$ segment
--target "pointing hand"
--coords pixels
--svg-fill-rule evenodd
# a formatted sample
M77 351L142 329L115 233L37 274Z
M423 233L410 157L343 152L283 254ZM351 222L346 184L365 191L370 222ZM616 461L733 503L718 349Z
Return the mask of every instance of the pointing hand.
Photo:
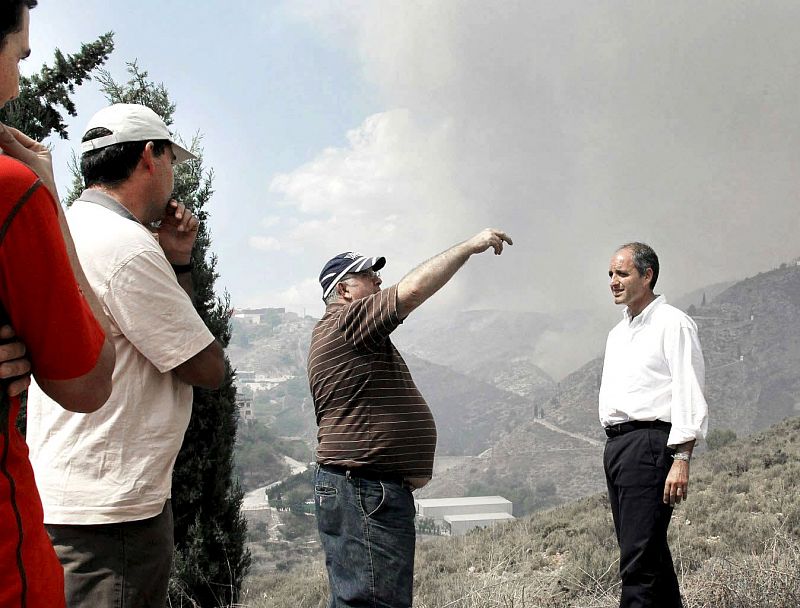
M468 241L468 245L473 253L481 253L492 247L496 255L501 255L505 243L513 246L513 241L505 232L491 228L487 228L473 237Z

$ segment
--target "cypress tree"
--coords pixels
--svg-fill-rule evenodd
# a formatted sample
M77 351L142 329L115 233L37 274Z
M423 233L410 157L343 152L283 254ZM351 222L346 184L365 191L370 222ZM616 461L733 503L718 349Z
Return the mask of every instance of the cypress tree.
M231 605L237 601L242 582L250 563L250 556L245 547L246 523L240 511L244 493L233 476L233 455L238 415L235 403L236 392L230 363L226 356L226 376L222 387L216 390L194 389L193 413L174 469L172 499L175 529L175 563L170 584L170 602L172 606L196 606L212 608ZM208 228L208 212L206 206L213 194L213 171L204 169L200 135L195 135L189 148L198 158L175 167L175 198L185 203L201 221L192 256L195 308L212 333L226 347L231 337L230 316L232 312L229 295L217 296L214 291L217 257L210 251L211 237ZM176 107L170 100L166 86L149 81L148 74L134 62L128 64L129 79L125 83L116 82L107 71L101 71L98 79L109 103L138 103L148 106L161 116L167 125L171 125Z
M59 50L55 50L53 66L44 65L38 74L28 77L20 76L20 93L17 99L5 105L0 111L0 121L6 124L17 128L35 140L41 141L55 132L63 139L68 139L68 134L60 108L72 117L77 115L75 106L71 99L76 87L89 80L92 72L105 63L113 49L113 33L102 34L95 42L83 44L79 52L66 56Z

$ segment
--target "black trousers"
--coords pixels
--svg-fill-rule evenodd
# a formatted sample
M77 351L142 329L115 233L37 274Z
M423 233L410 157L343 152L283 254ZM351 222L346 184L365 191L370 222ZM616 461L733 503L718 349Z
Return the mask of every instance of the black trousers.
M615 529L620 548L620 574L622 582L620 608L682 608L680 593L667 540L667 531L673 509L663 503L664 484L672 462L671 453L667 447L668 432L655 428L634 430L608 439L604 450L604 466Z

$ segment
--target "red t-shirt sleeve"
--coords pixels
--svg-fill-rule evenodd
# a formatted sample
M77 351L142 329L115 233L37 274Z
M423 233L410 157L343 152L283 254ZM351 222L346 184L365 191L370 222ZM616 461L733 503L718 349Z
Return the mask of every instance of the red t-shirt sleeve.
M0 299L7 312L15 332L25 344L36 375L53 381L79 377L91 371L98 359L105 336L80 291L73 275L60 229L54 199L44 186L40 185L11 221L0 248ZM25 166L7 157L0 156L0 224L5 223L15 204L36 180L36 176Z

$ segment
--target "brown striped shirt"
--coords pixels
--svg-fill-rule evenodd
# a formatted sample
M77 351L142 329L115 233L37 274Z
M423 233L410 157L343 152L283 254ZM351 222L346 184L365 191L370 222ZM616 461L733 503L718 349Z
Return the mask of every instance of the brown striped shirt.
M431 411L417 388L403 359L388 337L401 323L397 310L397 287L392 286L355 302L331 304L313 330L308 363L308 375L318 426L317 461L322 464L357 467L411 477L431 477L436 440L436 429Z

